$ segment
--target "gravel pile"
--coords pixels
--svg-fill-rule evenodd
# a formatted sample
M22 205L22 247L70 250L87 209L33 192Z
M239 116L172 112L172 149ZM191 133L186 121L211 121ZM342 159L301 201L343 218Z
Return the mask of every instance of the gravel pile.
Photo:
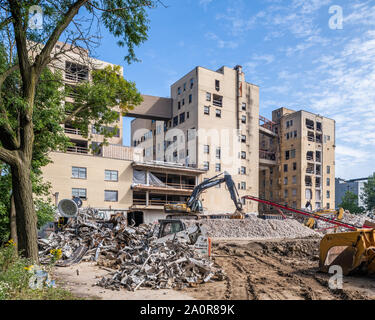
M204 227L206 228L208 236L215 238L242 238L265 239L269 239L315 237L319 237L319 234L311 229L304 226L297 221L292 219L280 220L266 220L251 216L251 217L242 220L238 219L225 219L221 220L217 219L210 219L201 221Z

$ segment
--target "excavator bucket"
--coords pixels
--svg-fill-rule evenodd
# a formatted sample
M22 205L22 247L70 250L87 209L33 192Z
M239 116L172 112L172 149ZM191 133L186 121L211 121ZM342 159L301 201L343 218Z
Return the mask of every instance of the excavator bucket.
M351 273L360 272L371 274L375 274L375 229L358 229L357 231L328 234L324 236L320 243L320 257L319 266L321 271L328 272L330 267L336 265L341 266L343 271L343 275L347 275Z

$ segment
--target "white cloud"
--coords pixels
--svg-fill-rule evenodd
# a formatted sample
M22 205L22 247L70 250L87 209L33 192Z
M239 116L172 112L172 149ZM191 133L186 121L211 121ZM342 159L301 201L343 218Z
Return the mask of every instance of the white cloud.
M234 49L238 47L239 43L235 41L227 41L223 40L218 36L215 34L211 32L209 32L205 34L205 37L211 40L217 41L216 42L218 47L221 48L225 48Z

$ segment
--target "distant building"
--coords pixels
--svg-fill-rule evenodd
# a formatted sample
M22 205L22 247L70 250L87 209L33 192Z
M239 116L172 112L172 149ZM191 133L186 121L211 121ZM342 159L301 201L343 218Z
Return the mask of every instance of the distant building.
M341 204L342 200L342 199L345 195L346 192L349 191L357 195L358 199L358 206L364 206L364 202L362 201L361 196L363 194L364 190L364 183L368 181L368 178L361 178L357 179L345 180L340 178L336 178L335 181L336 198L336 202L335 204L336 208Z
M272 120L260 126L260 180L259 195L274 202L280 202L293 208L304 208L308 200L312 204L312 209L331 208L335 205L335 187L333 183L335 175L335 120L302 110L296 111L280 107L272 112Z

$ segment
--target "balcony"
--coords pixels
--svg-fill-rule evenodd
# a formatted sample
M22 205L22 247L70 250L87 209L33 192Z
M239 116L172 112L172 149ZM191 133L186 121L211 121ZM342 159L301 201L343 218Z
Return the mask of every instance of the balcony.
M215 94L213 96L213 105L218 107L222 107L223 103L223 97Z

